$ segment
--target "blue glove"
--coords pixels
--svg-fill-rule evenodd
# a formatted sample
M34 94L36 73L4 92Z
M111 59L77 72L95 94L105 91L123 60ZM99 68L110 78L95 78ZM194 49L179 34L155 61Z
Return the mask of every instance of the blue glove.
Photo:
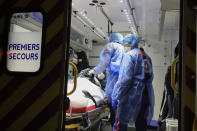
M118 104L118 100L116 99L112 99L112 109L115 110L117 109Z

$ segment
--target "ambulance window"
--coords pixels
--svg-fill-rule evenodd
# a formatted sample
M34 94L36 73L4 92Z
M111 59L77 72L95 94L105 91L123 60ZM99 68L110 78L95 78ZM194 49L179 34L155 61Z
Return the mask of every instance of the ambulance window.
M40 68L41 64L41 52L42 46L43 26L43 14L40 12L24 12L20 13L14 13L10 16L9 23L8 40L6 58L6 67L9 72L16 72L33 73L38 72Z

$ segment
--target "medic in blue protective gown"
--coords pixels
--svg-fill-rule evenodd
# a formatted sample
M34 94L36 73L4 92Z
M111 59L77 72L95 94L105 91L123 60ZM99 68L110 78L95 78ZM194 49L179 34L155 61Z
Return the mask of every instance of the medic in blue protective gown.
M141 47L141 52L143 56L144 64L144 69L145 73L144 84L145 86L143 92L141 106L140 110L135 123L136 131L146 131L147 127L147 124L150 124L151 119L152 120L154 108L154 93L152 85L153 75L152 62L150 57L146 54L142 48Z
M122 62L119 73L119 77L112 94L112 105L114 110L118 110L116 112L116 119L113 128L114 131L125 131L127 130L127 126L129 122L130 121L134 123L135 122L139 112L141 104L143 90L144 88L144 81L143 83L144 77L144 63L142 54L139 48L136 48L138 43L139 43L139 37L135 35L130 34L127 36L125 36L128 42L131 46L133 49L128 52L124 54Z
M89 74L98 74L103 71L106 70L107 72L107 82L105 87L105 91L108 99L109 107L110 105L111 117L111 123L113 126L114 120L114 115L112 110L111 101L111 96L114 86L118 79L120 66L122 60L122 56L124 51L124 47L121 44L123 40L123 36L121 34L117 33L112 33L111 35L110 33L109 39L110 43L106 44L103 49L100 55L100 62L94 69L89 72Z
M112 33L109 38L110 43L106 44L103 49L100 55L100 63L93 69L94 73L94 74L98 74L103 71L106 70L107 70L107 79L106 88L105 86L106 93L108 97L108 102L111 103L111 96L114 86L117 81L119 73L120 65L120 64L122 60L122 56L124 51L124 47L119 43L122 43L123 39L122 35L118 33Z
M153 116L154 111L154 107L155 99L154 90L152 84L152 83L154 76L153 72L152 61L150 57L146 54L143 48L140 48L141 51L143 56L144 61L145 73L145 79L144 81L145 85L145 89L147 89L148 97L148 106L146 110L145 116L144 116L147 122L147 124L150 124L151 121Z

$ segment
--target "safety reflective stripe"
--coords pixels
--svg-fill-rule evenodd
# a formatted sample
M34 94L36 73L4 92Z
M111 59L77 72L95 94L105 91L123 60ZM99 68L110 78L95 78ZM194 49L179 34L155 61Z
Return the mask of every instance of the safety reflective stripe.
M42 2L41 7L45 9L46 12L50 12L52 9L53 8L54 8L56 4L57 6L58 1L56 0L44 0L44 2ZM57 10L56 9L56 11L57 11ZM50 15L50 17L51 17L51 16Z
M50 119L46 120L47 122L38 130L45 131L51 131L49 130L54 131L55 131L57 127L55 127L57 126L53 124L55 123L53 122L58 121L58 112L55 112L57 113L53 115ZM44 119L44 116L43 117Z
M146 56L144 51L141 50L142 55L145 56Z
M189 110L193 112L194 114L195 112L195 106L194 101L195 103L194 99L195 101L195 93L188 87L187 86L184 92L185 96L188 96L184 98L186 102L185 105L185 106L189 108Z
M115 131L119 131L119 126L120 126L119 114L120 114L120 110L119 110L120 103L118 102L118 104L117 104L117 109L116 109L114 114L115 114L115 123L116 123ZM117 122L117 123L116 123Z
M147 61L146 59L146 55L144 51L141 50L141 53L143 57L145 69L144 67L145 71L145 73L149 73L149 70L150 66Z
M12 7L12 8L16 8L21 6L22 4L24 8L26 6L32 1L30 0L19 0L21 1L17 1L17 3L13 6Z
M185 60L187 64L187 66L192 72L196 72L194 71L196 70L194 65L196 64L195 58L196 58L195 52L192 51L191 48L187 47L185 47L185 54L186 58L190 58Z
M196 110L195 103L196 105L196 98L195 100L196 92L196 80L195 82L196 76L196 27L196 14L192 7L194 4L191 6L192 1L190 0L185 0L187 1L183 1L183 10L184 10L183 14L184 18L183 27L183 33L182 53L183 51L182 60L182 72L182 81L182 107L182 115L181 117L183 118L181 122L181 128L183 131L187 131L192 130L194 122Z
M39 99L34 102L29 108L25 110L21 116L17 118L15 122L7 129L10 130L30 130L31 128L25 127L31 122L29 121L34 121L34 120L38 115L46 106L50 104L50 102L54 100L55 98L57 99L60 97L57 97L59 92L56 88L58 85L59 87L60 82L59 81L61 80L57 80L49 89L42 94L43 95L39 97ZM36 128L35 127L31 127L34 129L36 130ZM56 105L56 109L58 108ZM42 119L42 118L38 117L40 118L38 119ZM57 90L56 91L56 92L53 91ZM50 107L53 108L55 107ZM43 120L44 119L46 118L43 118ZM30 114L32 115L29 115Z
M115 131L119 131L120 121L118 119L117 125Z
M4 5L2 4L7 0L1 0L0 3L0 5Z

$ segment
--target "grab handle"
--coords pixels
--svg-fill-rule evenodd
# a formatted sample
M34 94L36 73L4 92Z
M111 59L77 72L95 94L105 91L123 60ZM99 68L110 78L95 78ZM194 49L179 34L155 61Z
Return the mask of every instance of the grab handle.
M68 93L67 92L67 96L68 96L74 93L77 87L77 78L78 70L75 64L71 62L69 62L69 66L70 65L73 67L74 71L74 88L72 89L73 90Z
M178 94L179 92L178 93L178 88L176 88L175 81L175 67L177 62L179 61L178 57L176 57L171 66L171 86L174 91L174 92Z

